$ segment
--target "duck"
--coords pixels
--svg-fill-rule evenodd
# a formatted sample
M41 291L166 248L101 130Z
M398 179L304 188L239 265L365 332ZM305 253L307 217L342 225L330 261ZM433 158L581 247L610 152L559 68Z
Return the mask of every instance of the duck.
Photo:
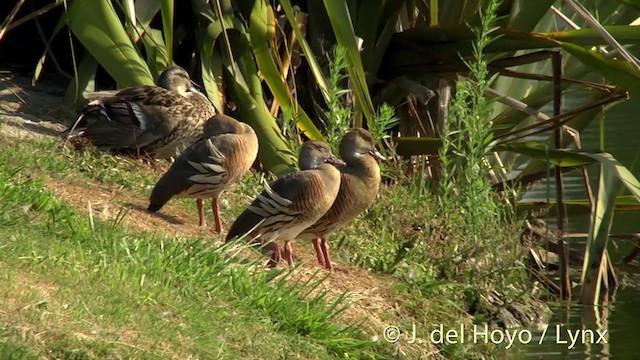
M201 134L204 123L215 114L215 109L207 97L198 91L192 82L186 70L177 65L168 67L161 73L157 86L142 86L126 88L115 93L89 102L73 125L62 133L69 139L83 139L104 150L123 151L133 151L138 154L147 154L153 158L168 159L173 158L187 147L195 142Z
M337 229L349 223L373 204L377 196L381 181L380 168L378 162L386 160L384 156L376 150L374 137L366 130L361 128L353 128L343 136L339 145L339 155L346 165L340 168L341 178L339 192L331 208L316 222L301 233L298 237L305 240L312 240L319 264L329 271L333 269L329 254L327 243L328 236Z
M277 240L284 240L284 257L289 266L294 266L293 253L291 242L305 229L319 220L334 202L340 187L340 171L336 168L345 164L333 155L329 146L325 142L309 140L302 144L299 155L299 162L305 169L286 174L269 184L239 216L233 223L226 237L227 242L240 238L249 238L253 244L261 244L263 253L269 257L267 267L272 268L278 264L282 256Z
M171 198L196 198L199 217L199 226L206 226L204 211L204 198L211 198L215 225L214 233L222 233L222 224L218 199L223 191L233 183L241 179L250 169L256 159L258 151L258 138L252 127L229 116L222 114L216 114L206 122L200 139L181 153L156 184L150 196L150 203L147 210L152 213L158 212Z

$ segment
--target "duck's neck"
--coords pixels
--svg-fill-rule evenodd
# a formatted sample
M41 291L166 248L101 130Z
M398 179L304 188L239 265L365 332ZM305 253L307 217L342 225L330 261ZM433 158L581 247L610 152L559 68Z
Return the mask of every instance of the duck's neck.
M351 157L350 159L346 160L347 166L351 171L359 176L369 178L374 180L376 179L380 180L380 168L378 163L373 157L368 155L363 155L365 156Z
M315 168L320 171L324 179L324 183L330 187L335 186L339 186L341 174L340 172L333 164L323 163Z

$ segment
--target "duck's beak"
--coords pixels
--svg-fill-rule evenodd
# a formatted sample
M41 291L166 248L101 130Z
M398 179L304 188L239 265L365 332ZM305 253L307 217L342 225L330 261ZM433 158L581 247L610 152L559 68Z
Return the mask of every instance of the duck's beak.
M389 160L378 151L376 150L372 150L374 151L369 151L369 154L373 156L375 158L380 161L385 161Z
M345 166L346 164L345 162L337 158L333 155L332 155L326 159L326 163L333 164L331 165L338 166Z
M188 89L188 90L195 93L200 93L200 90L198 85L192 80L190 81L190 85Z

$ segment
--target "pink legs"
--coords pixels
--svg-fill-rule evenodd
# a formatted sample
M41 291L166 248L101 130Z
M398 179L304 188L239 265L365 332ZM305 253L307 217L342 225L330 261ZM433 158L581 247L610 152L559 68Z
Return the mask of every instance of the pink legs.
M293 256L292 254L293 252L291 242L290 240L286 240L285 242L284 257L287 262L289 266L294 266Z
M276 267L282 256L286 260L289 266L294 266L293 251L291 243L291 240L286 240L284 247L283 253L281 256L279 247L274 241L264 246L264 253L266 254L271 258L267 266L268 268ZM317 238L312 240L319 264L328 270L334 270L330 259L327 241L325 238Z
M212 206L211 206L214 217L215 228L214 231L216 233L222 233L222 224L220 216L220 212L218 200L215 196L212 200ZM203 227L206 226L205 216L204 211L204 199L196 199L197 206L198 210L199 220L199 226Z
M215 196L213 199L212 197L212 211L214 215L215 227L215 233L221 233L222 231L222 224L220 216L220 210L218 200Z
M281 257L280 250L278 244L274 242L270 242L264 246L262 251L266 255L270 257L270 259L267 265L268 268L272 268L276 267L279 262Z
M321 244L321 248L323 252L323 255L325 264L325 268L329 270L332 270L332 264L329 256L329 252L326 238L322 238Z
M322 237L323 238L316 238L312 240L316 254L319 264L324 266L328 270L332 270L332 266L329 254L326 238Z
M284 252L283 250L284 256L281 255L280 248L276 242L271 242L265 245L264 246L262 252L270 258L269 262L267 264L267 268L272 268L276 267L282 257L284 257L287 262L289 266L294 266L293 256L293 252L290 240L285 241Z
M320 238L316 238L312 240L313 244L316 254L318 262L320 265L324 266L324 260L323 253L321 249L320 244L319 242Z
M206 224L204 212L204 203L203 199L196 199L197 206L198 210L199 220L199 226L202 227L206 226Z

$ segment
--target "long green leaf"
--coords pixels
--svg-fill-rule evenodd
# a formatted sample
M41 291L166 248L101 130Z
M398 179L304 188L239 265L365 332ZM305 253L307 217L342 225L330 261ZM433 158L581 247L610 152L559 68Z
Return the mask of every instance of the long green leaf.
M439 19L438 15L439 11L439 7L438 0L429 0L429 5L427 9L426 4L421 1L415 2L412 7L408 7L407 12L411 13L414 8L425 14L429 14L428 19L429 17L428 26L435 26L439 25Z
M65 97L66 101L77 105L82 104L82 105L86 104L83 94L88 91L95 91L95 78L97 67L97 63L90 53L85 53L82 58L78 67L78 72L75 81L71 81L67 89Z
M605 173L610 174L620 180L627 190L629 190L634 197L640 202L640 182L629 169L620 163L609 153L600 153L598 154L588 154L588 156L599 162L603 165L603 169Z
M322 135L305 112L292 97L280 72L271 54L271 50L268 46L269 40L269 34L276 30L274 24L269 22L268 12L273 12L272 8L266 4L265 0L255 0L254 7L250 19L250 35L251 43L256 61L260 71L276 99L285 113L291 118L297 120L296 125L310 138L316 140L324 140Z
M258 73L257 67L249 39L243 34L239 32L228 32L228 37L232 51L234 61L230 69L240 80L254 99L263 98L262 82Z
M591 218L588 236L586 244L585 255L581 277L581 283L585 284L588 274L591 270L591 263L596 251L596 244L602 244L604 251L608 242L611 226L613 221L615 197L620 187L620 182L616 180L614 173L604 170L608 167L606 163L602 163L599 180L598 193L595 201L591 210ZM584 286L582 294L583 302L590 298L593 304L598 303L598 296L595 294L587 294L588 290L592 289L591 286ZM596 283L600 285L600 278L599 274ZM599 293L599 285L596 285L596 292Z
M148 67L127 35L118 16L108 0L77 0L72 3L68 13L69 25L72 31L84 46L116 81L119 87L149 85L155 83Z
M161 11L163 28L164 40L166 50L166 61L169 65L173 64L173 33L174 11L174 0L161 0Z
M292 8L290 0L279 0L282 6L286 17L296 36L298 42L299 42L311 70L313 74L317 84L321 91L325 100L328 101L328 86L326 80L313 52L301 30L297 22L297 19Z
M579 151L563 149L556 149L545 147L545 144L538 142L528 142L526 143L513 143L500 145L495 148L496 151L510 151L529 156L535 159L547 161L555 165L559 165L565 167L572 167L588 165L597 161L590 156L586 154L590 154L583 150Z
M222 68L221 56L219 52L214 55L214 49L219 35L222 31L218 31L219 25L212 22L203 30L198 38L201 57L201 69L203 84L208 97L212 102L218 113L224 113L223 69Z
M508 25L510 28L521 31L532 31L544 15L548 13L550 6L554 4L556 0L539 0L535 1L520 1L517 6L517 14L510 16ZM515 9L516 5L512 7Z
M135 10L136 18L142 28L147 28L160 9L162 5L156 0L135 0Z
M356 109L360 111L368 121L374 121L375 113L369 91L365 74L360 55L360 51L347 4L345 0L323 0L330 21L339 45L345 48L348 60L350 65L348 69L357 100ZM362 126L356 122L355 126Z
M622 87L630 92L634 96L640 95L640 74L635 68L625 61L611 58L585 48L572 44L564 42L559 42L563 49L567 51L611 82Z
M165 47L161 31L156 29L149 29L142 35L142 42L144 46L147 59L147 64L152 74L158 76L166 67L172 65L168 61L169 56Z

